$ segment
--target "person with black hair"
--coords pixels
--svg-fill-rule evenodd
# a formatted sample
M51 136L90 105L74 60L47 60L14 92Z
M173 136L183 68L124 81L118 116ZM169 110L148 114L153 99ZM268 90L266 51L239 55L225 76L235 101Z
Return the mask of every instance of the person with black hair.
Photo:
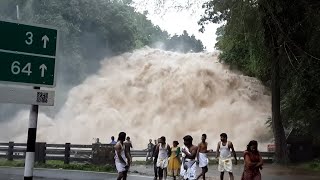
M159 142L161 141L159 137L156 141L155 139L155 146L153 148L153 156L152 154L153 158L154 174L155 174L154 179L155 180L157 180L158 176L157 161L158 157L158 153L156 152Z
M212 150L208 150L208 143L206 142L207 136L206 134L202 134L201 141L198 146L197 157L198 163L200 168L202 168L202 173L196 178L199 179L202 175L203 179L204 180L205 180L205 175L208 171L208 166L209 160L207 154L207 153L212 152L214 151Z
M126 137L126 133L124 132L120 132L118 137L118 141L116 145L114 146L115 150L115 163L118 174L117 180L125 180L127 179L127 175L130 164L129 158L130 158L128 153L126 153L125 148L124 142Z
M234 176L232 170L232 154L234 155L235 163L236 166L237 164L237 159L235 150L232 142L227 140L227 138L228 138L226 133L221 133L220 136L221 141L217 143L216 158L220 159L219 160L218 171L220 171L220 180L223 180L224 178L224 173L225 171L229 173L230 179L230 180L234 180Z
M193 138L189 135L188 135L183 138L185 147L183 148L182 149L182 164L180 174L183 178L183 179L194 180L197 178L196 175L196 159L198 148L197 146L193 145L192 140L193 142Z
M113 145L114 145L118 142L116 142L114 136L111 136L111 140L110 144Z
M259 152L258 149L258 142L254 140L251 140L247 146L247 150L245 151L244 152L244 169L241 180L261 180L261 175L260 170L262 169L263 163L262 157Z
M146 151L147 151L146 160L147 162L149 159L148 160L149 156L151 161L152 159L152 154L154 145L155 146L152 142L152 139L149 139L149 143L148 143Z
M160 140L158 145L157 146L156 153L158 154L157 165L159 180L165 179L167 178L167 174L168 158L169 157L171 153L171 149L169 145L166 143L166 139L163 135L159 140Z
M168 172L169 176L172 176L174 180L175 180L177 176L178 176L180 172L180 168L181 164L179 156L180 155L180 151L179 142L177 141L173 141L173 147L171 149L171 154L168 166Z

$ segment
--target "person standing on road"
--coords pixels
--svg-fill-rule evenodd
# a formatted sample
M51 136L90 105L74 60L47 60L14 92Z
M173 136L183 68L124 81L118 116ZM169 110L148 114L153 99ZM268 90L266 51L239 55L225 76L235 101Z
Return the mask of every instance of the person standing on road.
M128 153L125 152L124 142L126 137L126 133L124 132L120 132L118 137L118 141L116 145L114 146L115 150L115 163L118 174L117 180L126 180L127 178L128 168L129 170L130 164L129 157Z
M154 144L152 143L152 139L150 139L148 144L147 147L146 151L147 149L146 161L150 160L148 159L149 157L151 161L152 160L152 156Z
M190 180L194 180L197 178L196 175L196 159L198 148L197 146L193 145L192 140L193 142L193 138L189 135L188 135L183 138L185 147L182 148L182 164L181 168L180 175L184 179Z
M163 135L159 140L160 140L158 145L157 146L156 153L158 154L157 165L159 180L162 180L164 178L166 180L167 176L167 170L168 162L168 158L171 153L171 149L169 145L166 143L166 139Z
M224 178L224 173L225 171L229 173L230 179L230 180L234 180L234 176L232 170L232 158L231 156L233 153L235 161L235 165L237 165L237 162L236 153L233 146L232 142L227 140L227 134L225 133L223 133L219 135L221 140L222 141L218 142L216 153L216 158L219 158L219 162L218 169L220 172L220 180L223 180Z
M258 150L258 145L257 141L253 140L252 141L251 140L247 146L247 150L244 153L244 169L241 180L261 180L261 175L260 170L261 170L263 165L263 161L261 156Z
M158 157L158 153L156 152L158 144L159 141L160 143L160 138L157 139L159 140L155 140L155 146L153 148L153 155L152 153L153 159L154 173L155 174L154 179L155 180L157 180L158 176L157 161Z
M208 166L209 160L207 154L207 153L212 152L214 151L212 150L208 150L208 143L206 142L207 136L206 134L202 134L201 143L199 143L198 148L197 157L199 166L202 170L202 173L196 178L199 179L200 179L201 175L203 178L203 180L205 180L205 175L208 171Z
M175 180L177 176L178 176L180 172L180 168L181 164L179 156L180 154L180 147L177 146L179 145L178 141L173 141L173 147L171 149L171 155L169 160L168 169L168 175L173 177L174 180Z
M125 148L126 153L128 153L130 158L129 159L130 162L132 162L131 148L133 148L132 143L129 136L125 139L127 140L124 142Z

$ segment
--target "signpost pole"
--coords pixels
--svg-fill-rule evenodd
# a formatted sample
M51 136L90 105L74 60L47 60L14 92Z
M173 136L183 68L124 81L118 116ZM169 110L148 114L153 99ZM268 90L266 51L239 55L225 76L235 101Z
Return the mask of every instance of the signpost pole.
M29 121L29 125L27 141L27 146L25 162L24 179L25 180L32 180L33 178L33 172L35 157L35 150L36 138L37 128L38 112L39 106L37 105L32 105L30 110ZM40 87L34 87L34 89L40 89Z
M32 180L33 178L33 171L35 159L36 136L37 130L38 113L39 107L38 105L32 105L30 110L29 121L28 129L27 146L25 162L24 176L24 180ZM17 18L18 22L20 20L19 15L19 6L17 5ZM40 90L40 87L34 87L34 89L36 89Z
M40 86L55 87L55 74L57 41L58 37L58 31L53 28L38 25L34 25L12 22L0 21L0 33L1 37L0 46L0 57L1 61L0 70L0 81L22 85L26 85L33 86L33 89L22 93L30 95L31 97L18 99L11 97L0 97L0 100L6 102L23 102L33 104L30 110L27 143L27 147L25 161L24 180L33 180L33 171L35 159L36 140L39 105L53 105L54 94L50 91L40 91ZM16 6L17 16L17 20L20 21L19 6ZM12 92L7 92L0 94L11 94L22 90L12 89ZM21 96L21 94L15 96Z

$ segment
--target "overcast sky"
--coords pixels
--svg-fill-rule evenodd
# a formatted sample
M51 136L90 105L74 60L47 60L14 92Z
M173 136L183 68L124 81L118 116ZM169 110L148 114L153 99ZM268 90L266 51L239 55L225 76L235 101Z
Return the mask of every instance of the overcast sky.
M148 17L154 24L158 25L163 29L167 31L172 35L177 34L182 34L183 30L187 30L189 34L195 34L196 38L201 40L206 47L208 51L213 51L216 40L216 34L215 36L216 29L221 25L213 24L207 25L204 33L199 32L200 27L197 23L204 11L201 6L205 2L209 0L206 0L152 0L133 0L135 4L134 5L138 11L142 12L147 9L149 13Z

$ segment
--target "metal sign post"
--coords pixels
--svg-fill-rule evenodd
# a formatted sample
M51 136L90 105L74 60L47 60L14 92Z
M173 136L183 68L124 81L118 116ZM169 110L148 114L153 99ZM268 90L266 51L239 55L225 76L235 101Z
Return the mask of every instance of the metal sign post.
M39 106L37 105L32 105L30 110L29 121L28 133L27 142L27 146L25 162L24 179L25 180L32 180L33 178L33 172L35 157L35 150L36 138L37 128L38 112ZM40 89L40 87L34 87L34 89Z
M55 87L55 68L56 64L55 62L57 39L58 34L57 30L45 27L10 22L0 21L0 35L1 39L0 44L0 81L18 84L33 86L34 91L28 92L30 97L26 98L14 99L10 97L8 98L0 98L6 101L15 103L20 102L26 102L32 104L30 111L29 120L27 143L24 174L24 180L33 180L33 171L35 159L36 138L37 130L37 124L39 107L39 103L48 104L47 99L48 101L49 92L40 91L40 86ZM20 20L19 9L19 5L16 6L17 12L17 19ZM12 90L12 92L5 92L8 94L20 91L18 90Z

